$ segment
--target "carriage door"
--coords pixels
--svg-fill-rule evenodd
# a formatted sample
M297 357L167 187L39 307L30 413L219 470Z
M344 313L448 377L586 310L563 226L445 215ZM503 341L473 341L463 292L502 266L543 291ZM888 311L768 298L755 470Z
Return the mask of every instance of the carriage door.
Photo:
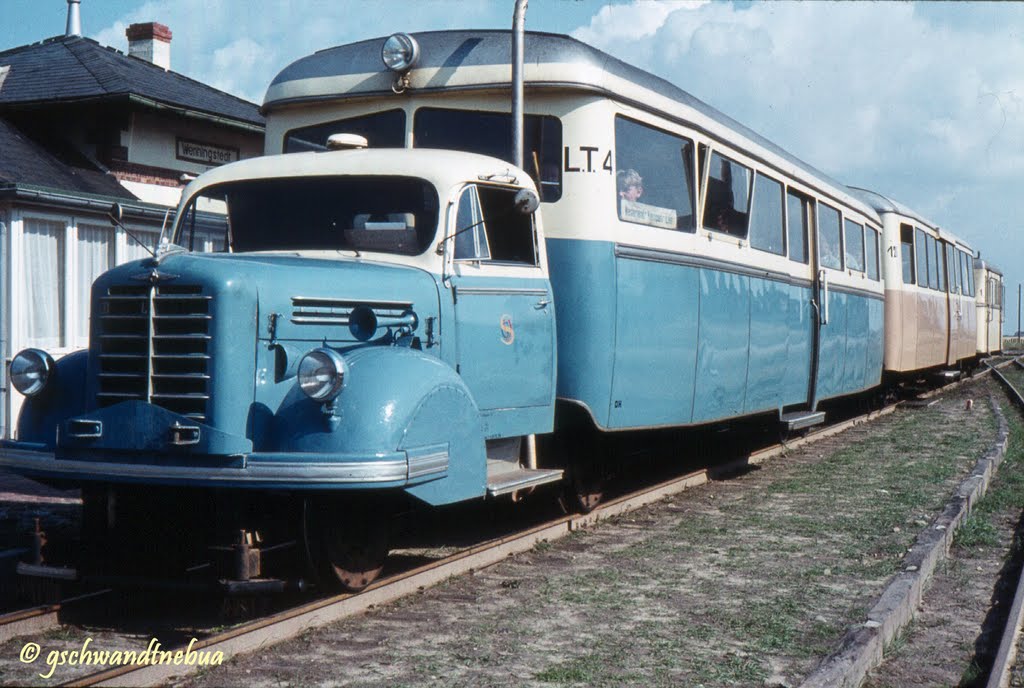
M468 184L460 194L447 231L453 242L452 278L458 370L488 422L485 432L491 437L538 432L547 429L531 427L529 419L537 417L537 407L551 407L554 399L554 305L547 273L537 240L532 216L520 214L514 207L515 189ZM550 413L542 413L550 429Z
M815 274L816 331L815 342L816 355L811 388L812 409L819 401L842 393L846 360L846 304L845 295L835 290L836 277L843 278L843 263L840 214L838 210L820 201L817 205L816 229Z
M949 334L947 344L947 365L955 364L959 357L964 326L963 315L963 306L959 290L959 282L957 268L958 263L955 259L953 246L945 242L940 242L939 246L944 255L939 257L941 263L944 257L945 269L945 275L940 269L940 282L944 277L945 284L939 286L944 288L947 293L947 317L949 324Z
M813 409L815 402L815 389L820 322L817 309L819 286L816 277L818 270L814 232L815 206L813 200L789 189L786 196L787 210L787 236L788 256L799 279L799 285L790 288L802 292L795 300L796 309L791 306L790 316L788 357L791 363L792 378L786 381L785 405L800 403Z

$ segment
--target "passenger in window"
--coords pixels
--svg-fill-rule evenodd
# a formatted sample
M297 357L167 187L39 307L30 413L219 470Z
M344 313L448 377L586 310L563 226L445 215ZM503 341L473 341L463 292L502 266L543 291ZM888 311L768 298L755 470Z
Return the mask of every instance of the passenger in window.
M619 170L617 174L618 188L619 198L633 202L636 202L643 193L642 176L635 170L631 168L623 170Z

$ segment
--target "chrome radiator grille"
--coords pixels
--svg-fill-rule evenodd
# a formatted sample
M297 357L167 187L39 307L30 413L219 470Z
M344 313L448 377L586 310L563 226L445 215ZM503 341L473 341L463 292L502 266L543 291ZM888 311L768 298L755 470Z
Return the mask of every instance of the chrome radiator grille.
M99 380L98 405L102 407L133 399L146 401L204 422L208 413L210 366L211 296L203 294L200 286L174 285L126 285L110 287L106 296L100 297L100 312L97 319L99 351Z

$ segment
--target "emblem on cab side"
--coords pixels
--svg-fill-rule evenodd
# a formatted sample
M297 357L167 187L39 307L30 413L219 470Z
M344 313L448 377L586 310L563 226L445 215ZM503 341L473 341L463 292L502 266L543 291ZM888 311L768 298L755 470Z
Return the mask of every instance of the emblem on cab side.
M512 316L507 314L503 314L500 321L501 335L502 342L507 345L511 345L514 341L515 335Z

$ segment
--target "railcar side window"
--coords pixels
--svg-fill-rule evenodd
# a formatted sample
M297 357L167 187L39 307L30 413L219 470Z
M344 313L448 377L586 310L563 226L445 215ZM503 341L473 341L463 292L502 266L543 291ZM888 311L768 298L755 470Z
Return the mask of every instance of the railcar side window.
M862 225L847 219L845 221L845 246L846 266L852 270L863 272L865 267L864 229Z
M444 149L483 154L512 162L512 146L511 117L510 113L432 108L418 108L414 117L414 144L415 148ZM562 126L560 120L551 116L525 115L523 126L523 165L536 184L544 202L558 201L562 192ZM595 160L594 170L598 170L601 161Z
M752 173L750 169L717 153L712 153L707 170L707 179L705 187L705 201L703 219L703 226L707 229L743 238L747 236L749 213L749 199ZM700 166L705 167L703 158Z
M618 116L615 121L616 199L619 219L629 222L689 232L695 231L693 203L694 193L694 145L691 141Z
M926 235L927 247L927 256L929 280L928 286L934 290L938 290L939 286L939 282L938 271L936 263L937 252L936 245L936 241L934 237L930 235Z
M839 270L843 269L840 223L840 214L838 210L826 204L819 202L818 219L819 247L821 264L826 267Z
M866 266L868 279L879 280L879 233L873 227L867 227L865 232L866 242Z
M945 270L943 243L940 239L935 242L936 260L938 279L937 287L938 291L947 292L946 268Z
M916 273L917 278L916 282L920 287L928 288L929 284L927 253L927 244L924 232L919 228L915 229L916 253L917 266Z
M780 255L785 255L783 217L783 188L782 184L757 172L755 179L750 227L750 242L752 247Z
M967 269L968 279L969 293L972 297L976 296L976 286L973 266L974 264L973 256L968 256L967 262L968 270Z
M970 281L971 281L971 261L969 256L966 251L961 251L961 257L962 283L963 293L970 296L973 295L972 293Z
M344 133L356 134L366 137L370 148L399 148L405 146L405 113L401 110L386 111L309 126L290 131L285 135L283 153L326 150L327 139L333 134Z
M900 228L901 246L900 246L902 266L902 280L904 284L914 284L916 281L914 267L914 229L911 225L905 224L901 224Z
M809 262L807 238L808 234L808 228L811 224L811 204L809 200L791 191L787 193L787 208L789 255L791 260L806 264Z
M461 194L456 215L456 226L451 230L455 236L454 260L488 260L494 262L536 265L537 259L532 216L524 215L516 210L514 205L515 191L507 189L473 185L466 188Z
M958 293L959 278L958 280L958 262L954 260L955 250L951 244L944 243L946 267L948 272L949 293Z

